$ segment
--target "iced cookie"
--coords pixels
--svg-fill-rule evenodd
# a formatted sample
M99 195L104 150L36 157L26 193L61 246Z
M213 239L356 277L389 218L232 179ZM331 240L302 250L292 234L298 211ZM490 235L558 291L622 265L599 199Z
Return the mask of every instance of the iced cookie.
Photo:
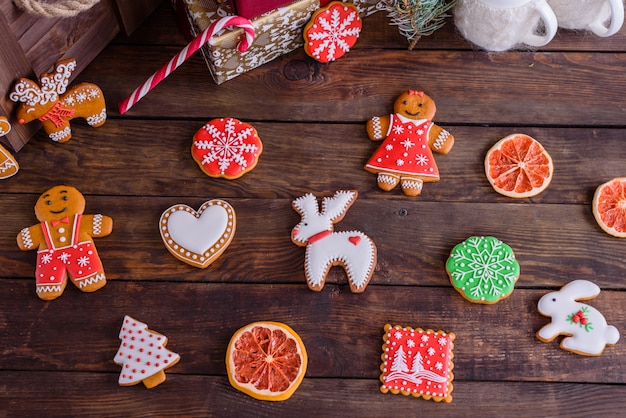
M320 212L316 196L309 193L293 201L292 206L301 216L301 221L293 228L291 238L293 243L302 247L306 247L305 263L305 275L310 290L321 291L324 286L328 272L334 266L342 266L346 272L351 291L357 293L364 291L373 274L377 259L377 251L374 242L364 233L357 231L350 231L334 232L334 224L342 220L346 212L356 199L357 191L337 191L333 197L327 197L323 199Z
M579 301L595 298L600 292L600 288L594 283L584 280L576 280L567 284L558 291L548 293L541 297L538 303L538 309L540 314L551 317L551 322L540 329L536 334L537 338L544 342L550 342L560 335L566 336L560 343L561 348L581 355L598 356L602 354L606 346L614 345L618 342L620 335L616 327L608 325L603 315L596 309Z
M486 176L495 191L503 195L514 198L522 198L535 196L545 190L550 184L554 171L551 157L540 143L528 135L520 134L512 134L500 140L487 152L484 163Z
M12 101L23 103L18 107L17 114L18 123L23 124L39 119L50 139L56 142L67 142L71 137L70 120L77 118L84 118L91 127L99 127L105 123L107 116L104 96L100 88L94 84L82 83L72 87L66 92L71 74L76 69L76 62L73 58L56 62L53 73L41 73L39 85L34 81L24 78L18 80L9 96Z
M113 221L110 217L99 214L83 214L85 207L85 198L78 190L71 186L59 185L48 190L39 197L35 206L35 214L40 223L23 229L17 236L17 244L21 250L37 250L36 279L36 293L42 300L51 300L60 296L66 287L68 275L74 285L84 292L93 292L106 285L106 276L92 238L107 236L112 232Z
M234 388L256 399L270 401L282 401L291 397L301 383L306 373L308 359L305 347L300 337L292 328L282 323L267 321L262 321L249 324L235 332L228 345L226 357L226 365L229 381Z
M114 362L122 367L118 381L120 386L130 386L143 382L146 388L152 388L162 383L167 379L164 370L175 365L180 359L179 355L165 348L168 341L165 336L147 328L147 325L126 315L119 334L120 346L114 358Z
M335 60L346 54L355 44L360 34L362 28L362 24L357 7L350 3L343 3L338 1L334 1L323 7L317 10L312 16L309 22L304 28L305 53L320 62L327 63Z
M0 145L0 179L5 179L10 177L16 174L19 170L19 166L17 162L10 152ZM6 117L0 116L0 137L5 135L11 130L11 126Z
M232 118L213 119L194 134L191 151L192 156L203 172L211 177L231 179L236 179L253 169L256 165L262 151L262 143L255 128L248 124Z
M481 237L473 236L454 247L446 263L446 270L455 289L465 298L471 302L486 304L491 304L509 296L513 292L515 284L519 277L520 267L515 257L512 248L495 237Z
M365 170L377 174L377 180L379 188L385 191L390 191L399 185L406 196L416 196L420 194L425 182L437 182L440 178L438 169L433 156L433 152L443 154L449 153L454 143L454 136L444 129L436 125L432 121L436 112L435 102L422 91L410 90L401 94L395 101L393 114L387 116L373 117L366 123L366 130L369 137L372 141L383 141L365 166Z
M180 260L195 267L206 268L222 254L230 244L234 236L236 228L236 219L235 212L231 205L221 200L211 200L204 203L197 212L189 206L182 204L171 206L161 216L159 224L161 236L166 247L170 253Z
M385 332L383 336L383 349L380 380L382 384L380 388L381 392L421 397L427 400L431 399L437 402L443 401L447 403L452 402L453 378L453 353L455 334L442 331L426 330L387 324L384 328Z
M626 238L626 177L617 177L597 187L592 202L592 212L599 226L607 233L615 237L622 238Z

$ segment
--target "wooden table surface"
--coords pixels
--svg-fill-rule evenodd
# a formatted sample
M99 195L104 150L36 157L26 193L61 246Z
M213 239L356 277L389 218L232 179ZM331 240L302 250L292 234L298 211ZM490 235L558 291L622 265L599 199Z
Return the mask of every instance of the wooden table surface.
M321 416L370 417L399 416L618 416L626 406L626 342L620 341L598 357L581 356L559 349L560 338L550 343L539 342L534 333L550 320L537 312L539 297L575 279L592 280L603 292L591 302L623 335L626 330L626 241L609 236L598 227L592 215L591 200L597 185L626 173L626 28L606 40L586 33L561 30L547 48L494 54L477 51L456 34L452 22L408 52L405 41L381 12L365 19L362 36L350 54L326 66L313 62L300 49L218 86L213 82L200 54L194 56L122 117L115 105L186 44L168 1L130 38L120 35L76 80L98 83L107 97L109 121L94 130L81 121L73 121L74 139L64 144L51 143L41 131L16 155L22 170L0 186L0 416L251 416L282 417ZM59 299L47 302L37 299L34 282L35 252L20 252L15 241L20 230L37 222L32 209L39 195L56 184L73 185L87 196L86 213L104 213L115 220L112 235L94 240L108 276L107 286L89 295L69 285ZM457 140L450 154L436 157L442 181L426 185L421 196L413 198L377 189L375 176L362 168L379 144L367 139L364 122L372 116L390 114L394 98L406 89L422 89L434 98L439 109L434 121L454 134ZM307 192L326 197L341 189L356 189L360 195L336 230L360 229L378 244L378 262L371 282L363 294L350 293L343 269L333 268L321 293L309 291L304 278L304 250L290 242L290 231L300 220L290 202ZM300 334L310 356L306 376L298 390L285 402L259 402L232 388L226 376L225 353L229 339L238 328L256 320L284 321ZM380 392L379 372L383 327L388 323L456 333L453 401L447 404ZM159 235L158 218L171 205L182 203L195 208L216 197L233 205L238 219L236 236L227 251L206 270L188 266L169 255ZM513 247L522 273L511 297L492 305L471 304L452 288L444 267L451 248L471 235L494 235ZM484 154L498 139L520 131L540 140L554 159L554 178L549 188L536 197L517 200L498 195L486 180L483 165ZM235 181L209 178L200 171L189 152L192 136L209 119L230 116L255 125L265 146L257 168ZM169 338L168 348L180 354L181 362L167 370L167 381L153 389L118 386L119 367L113 362L123 315L131 315Z

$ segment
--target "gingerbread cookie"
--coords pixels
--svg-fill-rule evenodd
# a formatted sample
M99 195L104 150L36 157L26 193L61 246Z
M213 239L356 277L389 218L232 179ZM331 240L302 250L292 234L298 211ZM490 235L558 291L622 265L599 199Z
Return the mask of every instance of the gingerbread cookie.
M161 236L166 247L170 253L180 260L195 267L206 268L222 254L230 244L234 236L236 225L236 219L235 212L231 205L221 200L211 200L204 203L197 212L193 209L186 205L180 204L172 206L163 213L159 222Z
M192 156L203 172L211 177L231 179L236 179L253 169L257 163L263 148L262 143L255 128L248 124L233 118L223 118L212 120L203 126L194 136L191 150Z
M19 165L15 159L7 149L0 145L0 179L5 179L11 177L17 173L19 169ZM5 135L11 130L11 126L6 117L0 116L0 137Z
M55 299L63 293L69 276L73 284L84 292L93 292L103 287L106 283L106 278L102 264L93 242L93 237L103 237L111 234L113 223L110 217L99 214L83 214L85 207L85 198L78 190L71 186L59 185L48 190L39 197L35 206L35 214L40 223L23 229L17 236L17 244L21 250L37 250L36 279L36 293L40 299L49 300Z
M362 24L357 7L350 3L343 3L338 1L334 1L323 7L317 10L312 16L309 22L304 28L305 53L320 62L327 63L335 60L346 54L356 42L360 34L362 28Z
M520 267L515 257L512 248L495 237L481 237L473 236L454 247L446 263L446 270L455 289L470 302L485 304L493 304L504 298L508 297L512 292L520 273Z
M427 400L431 399L437 402L443 401L447 403L452 402L453 378L453 353L455 334L442 331L424 330L420 328L415 329L403 326L386 324L384 328L385 332L383 336L383 349L380 380L382 384L380 388L381 392L421 397Z
M551 322L540 329L536 334L537 338L544 342L550 342L560 335L567 336L560 343L561 348L581 355L598 356L602 354L606 346L611 346L618 342L620 335L616 327L608 325L603 315L596 309L579 301L595 298L600 292L600 288L595 284L586 280L575 280L565 285L558 291L548 293L541 297L538 303L538 309L540 314L551 317Z
M18 80L9 96L12 101L22 103L18 108L17 113L18 123L23 124L39 119L50 139L60 143L68 141L71 137L70 120L77 118L85 118L88 124L93 127L98 127L104 124L107 116L104 96L100 88L94 84L88 83L82 83L75 86L66 92L70 77L76 66L76 62L73 58L56 62L54 73L43 73L40 77L40 85L31 80L24 78Z
M454 137L446 130L436 125L432 121L436 112L435 102L427 95L420 91L410 90L399 95L394 104L394 114L388 116L374 117L367 122L366 128L369 138L373 141L384 140L365 166L365 170L377 174L378 187L385 191L389 191L400 185L404 194L408 196L416 196L421 193L424 182L435 182L440 180L438 168L433 157L433 152L444 154L449 153L454 143Z
M293 201L292 207L302 216L301 222L292 229L291 239L293 243L302 247L306 247L305 274L309 289L320 292L324 286L327 275L333 266L342 266L346 272L351 291L357 293L364 291L373 274L377 258L377 250L373 241L364 233L357 231L350 231L334 232L334 224L340 221L356 199L358 193L354 191L337 191L332 198L327 197L323 199L321 212L319 211L317 199L313 194L307 194Z
M136 320L126 314L119 334L120 346L114 358L114 362L122 367L118 381L120 386L130 386L143 382L146 388L152 388L162 383L167 379L164 370L175 365L180 359L179 355L165 348L168 341L165 336L149 329L146 324Z

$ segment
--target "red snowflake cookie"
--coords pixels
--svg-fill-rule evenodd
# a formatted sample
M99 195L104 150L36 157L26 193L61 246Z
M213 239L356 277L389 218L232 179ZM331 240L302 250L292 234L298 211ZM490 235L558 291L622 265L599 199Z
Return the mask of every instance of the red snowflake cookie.
M212 177L222 177L228 179L236 179L254 168L262 151L262 143L255 128L248 124L233 118L222 118L209 121L193 136L192 156L204 173Z
M382 359L380 379L382 383L380 390L384 393L390 392L394 394L400 393L406 396L410 395L427 399L432 399L437 402L443 401L447 403L452 402L453 358L454 334L441 331L426 330L387 324L385 329Z
M335 1L320 9L314 13L311 19L304 29L305 51L308 55L320 62L325 63L333 61L347 53L356 42L361 31L362 24L357 7L352 4Z

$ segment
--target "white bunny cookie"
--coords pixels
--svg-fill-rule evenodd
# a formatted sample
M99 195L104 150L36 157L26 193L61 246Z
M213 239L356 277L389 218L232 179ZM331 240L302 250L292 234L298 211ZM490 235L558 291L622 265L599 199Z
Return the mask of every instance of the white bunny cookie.
M608 325L603 315L594 308L578 301L595 298L600 292L600 288L594 283L584 280L576 280L567 284L558 291L548 293L540 298L538 305L538 311L543 315L551 317L552 321L540 329L536 334L537 338L544 342L550 342L559 335L566 335L559 346L565 350L582 355L596 356L601 355L606 345L615 345L620 337L618 330L613 325Z

